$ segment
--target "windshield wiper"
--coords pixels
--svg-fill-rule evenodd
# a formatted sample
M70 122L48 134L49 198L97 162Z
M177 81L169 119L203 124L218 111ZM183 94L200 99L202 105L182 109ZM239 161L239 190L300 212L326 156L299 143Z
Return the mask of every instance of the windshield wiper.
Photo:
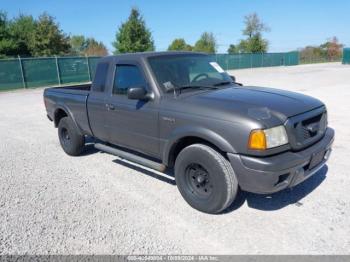
M209 89L214 90L219 88L214 86L197 85L184 85L182 86L177 86L167 90L167 92L174 91L174 92L179 91L180 94L181 92L181 90L188 89L199 89L197 90Z
M218 89L217 87L213 86L197 85L185 85L183 86L179 86L175 88L178 90L189 89L193 88L200 89Z
M222 86L230 84L234 84L233 83L232 81L223 81L221 82L215 83L213 86L215 87Z

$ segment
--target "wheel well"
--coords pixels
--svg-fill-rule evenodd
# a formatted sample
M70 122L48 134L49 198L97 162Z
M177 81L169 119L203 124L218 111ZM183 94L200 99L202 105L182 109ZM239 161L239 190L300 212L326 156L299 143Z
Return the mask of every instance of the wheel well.
M58 127L58 125L60 121L63 117L67 117L69 115L62 109L57 109L54 115L54 121L55 127Z
M168 165L169 167L173 167L176 159L181 150L190 145L200 143L200 144L204 144L214 149L222 155L227 159L227 154L215 145L212 143L204 139L198 137L194 137L190 136L192 137L186 137L182 138L175 143L172 147L169 154L169 158Z

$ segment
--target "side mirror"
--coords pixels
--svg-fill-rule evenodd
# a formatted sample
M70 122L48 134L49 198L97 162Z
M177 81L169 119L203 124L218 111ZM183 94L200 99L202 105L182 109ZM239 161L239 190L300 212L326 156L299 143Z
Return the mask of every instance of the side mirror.
M149 100L151 98L145 87L141 86L137 86L139 87L130 87L127 92L127 95L129 99L138 100Z

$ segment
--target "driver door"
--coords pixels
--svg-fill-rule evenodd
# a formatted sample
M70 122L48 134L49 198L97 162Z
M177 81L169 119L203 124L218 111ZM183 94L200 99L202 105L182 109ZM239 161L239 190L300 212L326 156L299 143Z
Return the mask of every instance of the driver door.
M114 79L110 94L106 99L106 121L108 124L109 140L111 143L119 145L157 157L159 156L159 143L158 120L158 109L153 101L145 101L128 99L127 94L128 87L142 86L150 91L150 87L147 83L145 75L138 63L129 62L120 62L115 65Z

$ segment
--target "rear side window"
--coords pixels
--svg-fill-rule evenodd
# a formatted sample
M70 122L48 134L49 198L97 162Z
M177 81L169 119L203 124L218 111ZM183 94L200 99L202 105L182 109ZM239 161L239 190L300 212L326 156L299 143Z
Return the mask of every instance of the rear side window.
M113 94L118 94L123 95L127 93L128 88L138 86L145 86L146 84L145 80L140 70L137 66L133 65L117 65L116 68L114 80L113 90Z
M97 66L97 67L93 84L93 91L98 92L104 92L107 76L108 71L109 63L99 63Z

